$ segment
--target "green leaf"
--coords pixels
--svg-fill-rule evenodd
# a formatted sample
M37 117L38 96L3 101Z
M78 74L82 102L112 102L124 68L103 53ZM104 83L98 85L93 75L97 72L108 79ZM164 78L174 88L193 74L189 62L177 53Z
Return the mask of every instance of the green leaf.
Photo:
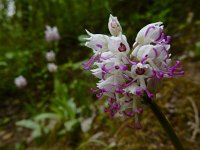
M4 61L0 61L0 66L5 67L8 65L7 62Z
M31 129L35 129L40 128L40 125L37 123L31 120L22 120L15 123L17 124L15 125L20 126Z
M74 99L69 99L71 100L67 101L67 110L69 119L74 119L76 115L76 105L73 100Z
M31 129L33 130L31 134L31 137L34 139L42 136L42 128L38 123L31 120L23 120L19 121L15 124L18 126L20 126Z
M74 127L79 121L75 119L73 120L71 120L64 123L64 125L67 131L72 131Z
M40 129L38 129L34 130L31 134L31 136L33 139L38 138L42 136L42 133Z
M41 114L35 117L34 120L37 121L42 121L46 119L56 119L56 120L60 119L60 116L54 113L45 113Z

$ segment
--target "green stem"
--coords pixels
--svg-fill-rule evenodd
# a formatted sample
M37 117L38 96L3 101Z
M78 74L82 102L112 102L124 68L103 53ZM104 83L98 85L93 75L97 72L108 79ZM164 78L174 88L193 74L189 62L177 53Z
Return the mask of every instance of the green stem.
M183 150L183 147L180 141L174 131L171 125L164 115L160 110L156 103L152 101L152 100L147 97L144 97L145 102L149 105L155 116L156 116L160 123L163 127L167 133L170 139L173 144L175 149L178 150Z

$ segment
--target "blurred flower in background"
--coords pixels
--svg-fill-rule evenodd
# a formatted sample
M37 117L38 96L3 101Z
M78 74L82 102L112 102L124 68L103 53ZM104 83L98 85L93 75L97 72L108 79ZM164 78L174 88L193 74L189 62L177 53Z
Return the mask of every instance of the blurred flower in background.
M47 67L49 72L51 72L52 73L57 71L57 65L53 63L48 63Z
M15 85L19 88L23 88L27 85L27 81L26 78L21 75L17 77L16 77L14 81Z
M45 34L45 38L47 42L50 42L57 41L61 38L60 37L58 30L56 26L52 27L51 28L48 24L46 27Z
M13 0L7 0L8 5L7 8L7 14L10 18L11 17L15 14L16 10L15 1Z
M50 62L55 61L55 52L53 50L46 53L46 60Z

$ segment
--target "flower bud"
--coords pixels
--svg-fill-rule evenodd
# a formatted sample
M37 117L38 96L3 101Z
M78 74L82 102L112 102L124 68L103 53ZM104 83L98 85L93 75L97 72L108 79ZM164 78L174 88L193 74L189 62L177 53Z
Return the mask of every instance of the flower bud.
M51 72L52 73L57 71L57 65L56 65L53 63L48 63L47 67L49 72Z
M46 53L46 60L50 62L55 61L55 55L54 51L50 51Z
M17 77L16 77L14 81L15 85L19 88L22 88L26 86L27 84L27 82L25 78L21 75Z
M118 17L114 17L110 14L108 25L109 30L111 34L111 35L116 36L118 36L122 31L121 25L120 24L117 18Z

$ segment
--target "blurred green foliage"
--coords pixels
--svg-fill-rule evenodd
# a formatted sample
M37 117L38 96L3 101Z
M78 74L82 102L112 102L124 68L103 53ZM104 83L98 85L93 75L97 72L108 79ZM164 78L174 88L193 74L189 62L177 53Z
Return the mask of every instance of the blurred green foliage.
M80 125L82 118L92 117L91 106L95 104L93 96L89 91L91 87L94 87L95 79L82 70L81 63L91 55L90 50L84 47L83 39L86 35L85 28L94 33L108 33L107 25L108 19L110 13L117 16L131 45L138 30L149 22L163 21L165 25L168 34L173 35L173 39L177 39L178 43L173 43L179 55L186 49L184 45L188 39L193 42L192 46L199 54L200 21L200 15L199 11L200 1L196 0L185 1L185 0L102 0L40 0L15 0L15 12L12 16L8 16L9 2L14 2L11 0L0 0L0 78L2 79L0 83L0 105L2 109L0 116L4 119L0 125L5 126L11 121L4 122L11 116L15 116L17 112L20 117L14 117L13 122L17 121L17 125L32 129L32 138L44 137L50 133L50 129L46 128L49 124L56 120L53 131L63 135L70 132L74 134L74 131L80 131ZM45 25L57 26L61 37L60 41L56 44L46 43L44 36ZM47 62L45 59L45 53L53 49L56 53L56 63L58 66L58 71L53 74L49 73L47 69ZM24 89L18 90L14 84L14 78L19 75L25 76L28 82L28 86ZM11 108L20 108L10 113L5 112L3 107L7 107ZM23 149L23 144L18 144L16 149ZM19 104L14 105L14 101L19 101ZM191 31L194 35L188 36Z

